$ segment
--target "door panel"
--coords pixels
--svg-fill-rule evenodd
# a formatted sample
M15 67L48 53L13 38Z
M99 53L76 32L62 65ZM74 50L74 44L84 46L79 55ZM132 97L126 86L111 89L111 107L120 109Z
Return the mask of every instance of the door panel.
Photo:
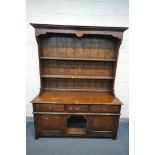
M89 118L88 125L89 131L94 131L92 132L97 131L112 131L113 129L113 124L114 120L112 116L90 116Z
M38 117L38 125L40 130L47 130L60 131L64 131L65 129L65 121L66 123L65 118L63 115L41 115L39 116Z

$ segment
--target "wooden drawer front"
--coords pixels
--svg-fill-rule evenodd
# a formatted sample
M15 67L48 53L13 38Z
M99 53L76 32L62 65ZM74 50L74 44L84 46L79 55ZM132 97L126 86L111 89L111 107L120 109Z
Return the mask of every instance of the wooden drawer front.
M47 112L56 111L54 112L59 112L64 111L64 105L60 105L46 104L37 104L35 108L35 111Z
M38 117L37 115L38 125L38 126L40 130L48 130L63 131L65 128L65 118L61 115L62 116L58 115L39 115Z
M66 111L71 112L88 112L88 106L86 105L67 105L66 107Z
M120 106L112 106L98 105L91 105L90 108L90 112L106 112L104 113L109 112L110 113L114 112L114 113L118 112L119 114L120 110Z
M89 130L93 132L98 131L111 131L113 130L113 126L114 120L112 116L90 116L89 121Z

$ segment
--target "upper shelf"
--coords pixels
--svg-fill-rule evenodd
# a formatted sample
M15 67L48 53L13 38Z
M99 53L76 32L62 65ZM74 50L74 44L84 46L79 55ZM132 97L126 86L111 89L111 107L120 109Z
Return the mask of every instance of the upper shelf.
M40 57L40 59L47 60L71 60L84 61L106 61L115 62L118 60L116 59L106 59L102 58L104 59L100 58L76 58L62 57Z
M44 74L40 76L43 78L64 78L79 79L114 79L114 77L110 76L98 76L84 75L49 75L45 74L47 75Z

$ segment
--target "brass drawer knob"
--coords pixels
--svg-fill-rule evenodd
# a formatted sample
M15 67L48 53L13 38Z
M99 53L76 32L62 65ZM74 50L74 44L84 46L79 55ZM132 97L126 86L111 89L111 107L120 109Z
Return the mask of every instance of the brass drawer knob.
M79 107L75 107L75 110L79 111L77 110L81 109Z
M69 107L70 110L75 110L77 111L81 108L77 107Z
M48 117L45 117L46 120L48 120Z

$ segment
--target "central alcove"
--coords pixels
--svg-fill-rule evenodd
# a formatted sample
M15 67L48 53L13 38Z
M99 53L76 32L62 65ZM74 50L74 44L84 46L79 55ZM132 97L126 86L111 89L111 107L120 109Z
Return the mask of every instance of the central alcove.
M69 134L85 134L86 130L87 120L81 115L71 115L67 120L67 130Z
M82 115L74 115L70 116L67 120L67 128L86 128L87 121L86 120Z

